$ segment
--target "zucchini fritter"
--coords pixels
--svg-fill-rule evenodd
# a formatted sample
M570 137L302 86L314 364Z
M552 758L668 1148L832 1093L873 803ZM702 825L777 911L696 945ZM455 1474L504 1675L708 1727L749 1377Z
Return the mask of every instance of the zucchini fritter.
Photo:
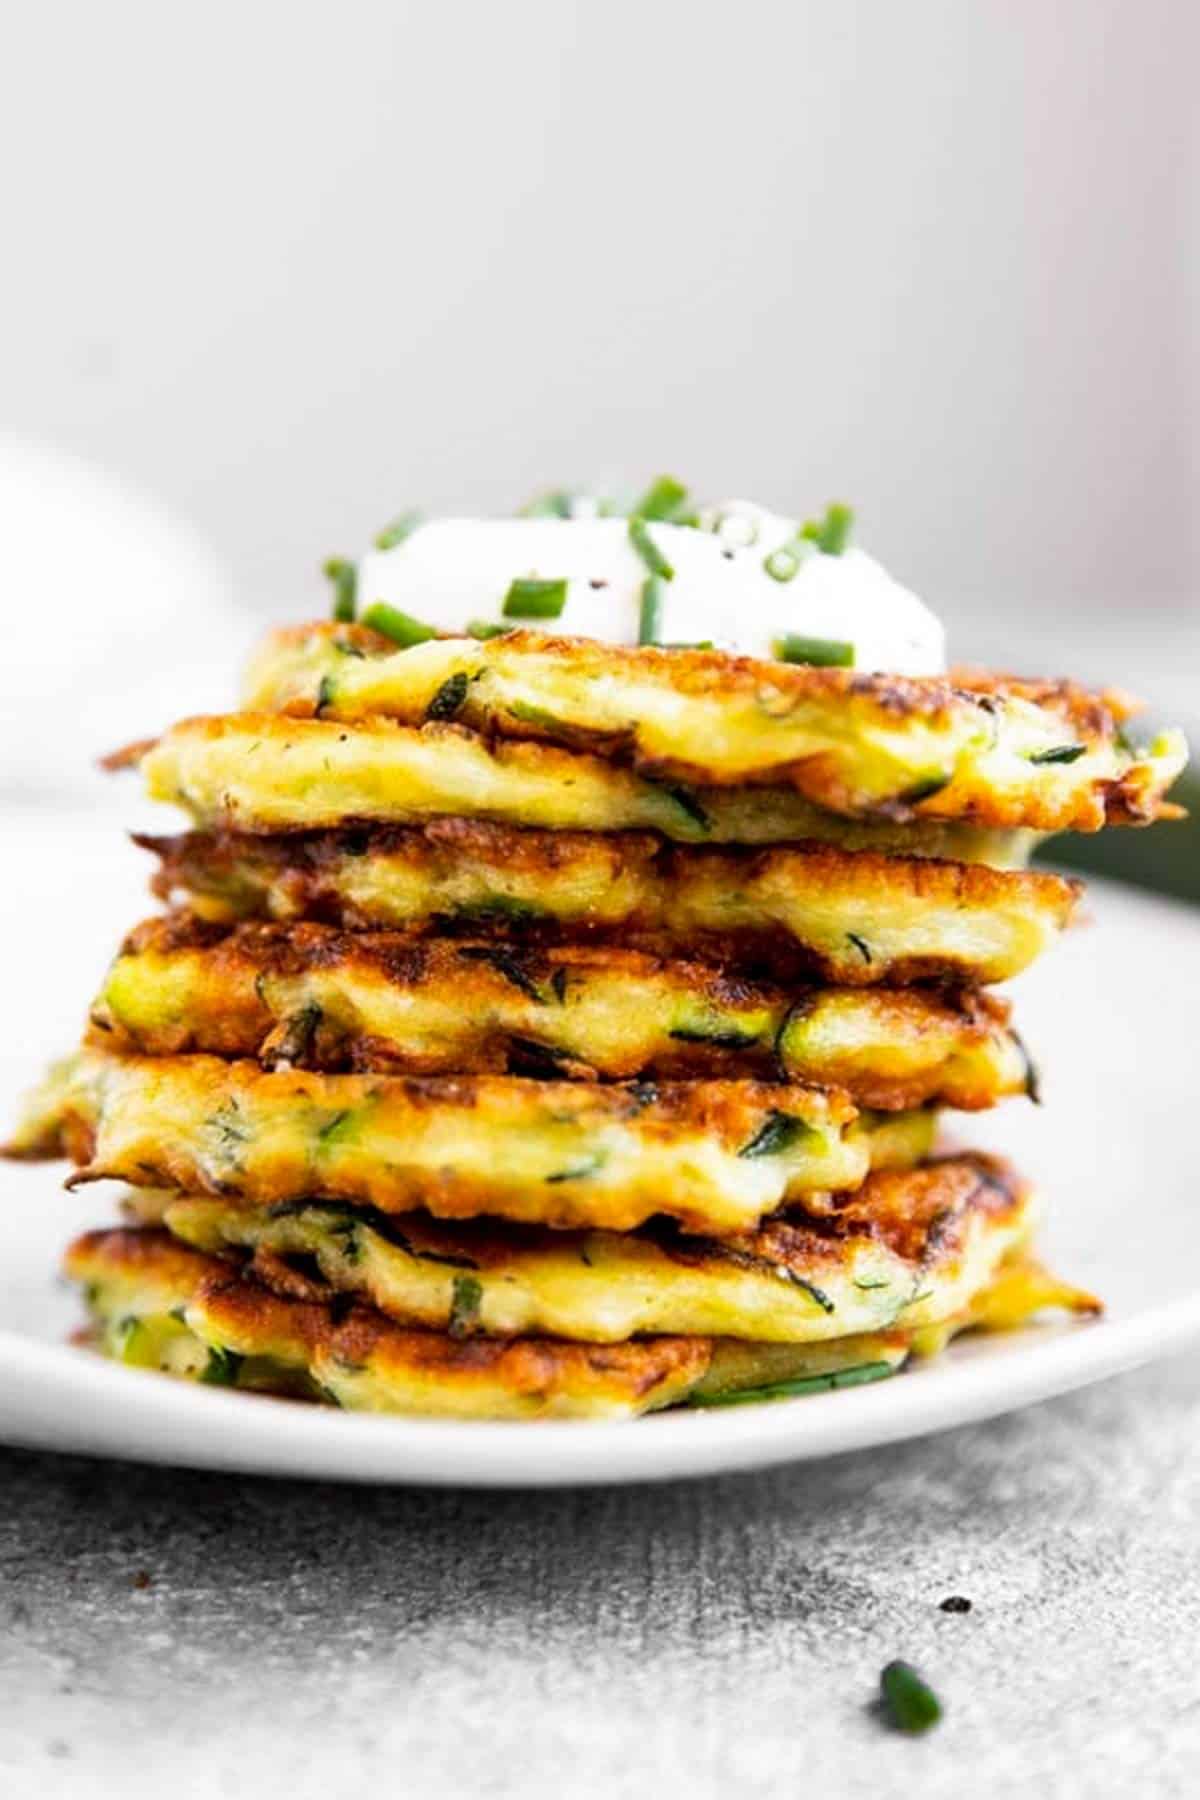
M729 1357L711 1338L671 1336L604 1346L533 1337L500 1339L407 1329L370 1307L333 1299L290 1298L271 1290L234 1262L182 1247L163 1231L144 1229L91 1232L70 1246L63 1266L69 1277L84 1284L100 1349L117 1359L214 1384L271 1388L356 1410L491 1419L627 1417L678 1403L693 1395L726 1393L772 1380L822 1377L822 1387L846 1370L869 1371L867 1379L889 1374L909 1353L903 1332L811 1346L729 1345Z
M205 920L314 918L352 929L391 928L549 942L563 940L612 942L651 953L693 955L788 979L813 978L853 986L947 978L989 983L1010 978L1029 965L1072 919L1080 884L1049 873L1008 870L808 844L755 850L680 847L645 833L556 833L467 820L439 819L419 827L387 827L287 836L197 833L137 840L163 859L154 887L163 898L181 898Z
M1004 1292L997 1319L988 1321L989 1293L985 1287L958 1316L922 1330L871 1333L810 1344L768 1344L699 1336L661 1336L617 1344L580 1343L549 1337L497 1338L404 1328L373 1308L343 1297L291 1298L270 1289L235 1261L183 1247L162 1230L123 1230L92 1232L70 1246L65 1272L85 1286L99 1349L123 1361L214 1384L278 1391L364 1411L488 1419L627 1417L679 1403L719 1404L850 1385L885 1377L901 1366L912 1348L931 1354L952 1334L976 1322L1012 1323L1045 1305L1088 1306L1088 1299L1045 1278L1034 1264L1018 1261L1002 1268L996 1285Z
M429 1075L500 1072L559 1078L772 1077L846 1088L860 1105L895 1110L933 1102L979 1109L1028 1087L1030 1068L1001 1003L973 991L800 989L753 982L724 969L605 947L537 948L493 942L426 940L395 933L344 932L320 924L216 926L180 915L146 921L133 932L111 968L91 1012L91 1041L115 1050L161 1055L199 1052L330 1071L377 1070Z
M245 714L185 721L171 728L152 748L136 747L150 797L181 805L199 825L262 832L323 828L357 821L411 823L446 814L561 830L653 829L677 841L756 844L792 841L821 835L813 803L788 785L695 788L670 778L654 779L594 755L533 741L486 740L452 723L409 727L381 718L346 727L324 720ZM1056 808L1047 789L1065 784L1075 764L1039 767L1036 791L1002 805L1000 794L949 816L983 824L1039 830L1097 830L1105 821L1104 809L1090 790L1076 791ZM1184 752L1172 742L1156 764L1142 764L1106 788L1109 822L1133 821L1135 777L1160 786L1181 767ZM912 808L880 803L880 816L903 819L927 816ZM1155 817L1156 801L1145 800L1144 819ZM935 796L922 804L933 810L941 801ZM1159 816L1175 816L1164 804Z
M1029 1190L1002 1162L966 1155L904 1172L874 1173L858 1192L822 1213L794 1208L737 1237L719 1240L688 1236L659 1224L634 1233L569 1232L478 1222L446 1226L418 1214L399 1220L348 1205L301 1202L253 1211L220 1199L164 1197L162 1219L173 1234L214 1255L234 1250L249 1255L257 1280L288 1297L321 1298L313 1274L328 1288L365 1300L399 1323L503 1337L531 1334L610 1343L645 1334L715 1335L759 1341L804 1342L937 1323L958 1313L1002 1261L1028 1240L1038 1213Z
M17 1134L16 1154L69 1154L79 1167L70 1184L110 1177L197 1193L233 1195L258 1205L314 1196L367 1202L391 1213L424 1207L441 1219L489 1215L561 1227L633 1228L660 1212L699 1232L738 1232L801 1192L858 1187L871 1167L909 1167L929 1153L936 1123L931 1110L859 1115L844 1092L746 1081L598 1084L496 1076L423 1078L281 1071L210 1057L123 1057L87 1048L58 1074L53 1102L39 1095L30 1106L34 1127Z
M821 835L814 805L790 787L697 788L648 778L598 756L533 741L488 741L454 724L431 723L415 729L377 718L351 728L324 721L254 713L186 720L172 727L154 744L132 746L108 761L111 768L139 761L150 798L180 805L201 826L256 833L308 830L361 822L414 823L446 815L558 830L612 831L649 828L677 841L752 844L793 841Z
M439 639L399 651L389 640L362 626L322 623L274 632L251 664L244 698L248 709L316 716L350 725L387 716L409 727L447 718L506 737L536 738L628 761L644 777L721 787L764 782L793 787L813 804L844 815L964 818L1044 830L1096 830L1106 823L1142 823L1154 818L1186 755L1179 734L1164 734L1142 752L1130 748L1119 729L1131 706L1122 695L1089 693L1068 682L1030 682L961 671L950 677L905 678L756 661L709 650L628 648L519 630L480 643L468 638Z

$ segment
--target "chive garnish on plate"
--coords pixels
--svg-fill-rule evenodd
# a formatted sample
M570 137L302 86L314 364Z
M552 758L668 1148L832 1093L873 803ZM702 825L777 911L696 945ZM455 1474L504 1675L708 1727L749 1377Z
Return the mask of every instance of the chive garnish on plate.
M422 521L423 515L417 510L413 509L398 515L376 534L373 545L380 550L391 550L409 537Z
M922 1734L940 1721L943 1709L936 1695L914 1668L903 1660L894 1660L884 1667L880 1677L881 1701L894 1728L909 1734Z
M659 644L661 637L663 591L659 576L652 574L647 577L642 586L640 602L638 640L639 645Z
M760 1403L865 1384L884 1379L896 1372L892 1363L877 1361L817 1375L796 1378L751 1389L734 1390L708 1396L691 1397L687 1403L694 1407L709 1407Z
M795 577L801 567L802 557L799 545L794 542L779 546L765 557L763 566L767 574L778 582L789 582Z
M853 524L854 516L853 510L845 504L835 502L828 506L823 519L806 521L801 530L801 537L816 545L823 554L837 556L844 553Z
M508 618L552 619L560 616L566 603L568 583L565 578L546 579L531 577L517 577L510 585L502 607L503 615Z
M674 579L674 568L652 537L646 520L638 514L629 519L628 532L631 543L651 575L667 581Z
M471 620L466 627L467 635L481 641L486 641L496 637L509 634L514 628L499 622L491 622L484 620Z
M673 477L665 475L656 479L631 509L630 517L662 522L675 522L687 499L688 489Z
M332 583L333 591L331 614L335 622L352 622L356 615L357 569L355 562L339 557L330 557L323 563L323 572Z
M552 517L567 519L572 517L574 496L569 490L552 490L535 496L518 510L518 517Z
M219 1386L235 1386L244 1359L239 1353L217 1346L210 1346L208 1359L199 1377L201 1384Z
M433 628L412 616L382 601L372 603L363 615L362 623L389 638L403 649L434 639L437 634Z
M818 667L854 667L855 651L853 642L791 634L787 634L776 641L775 648L777 659L788 663Z

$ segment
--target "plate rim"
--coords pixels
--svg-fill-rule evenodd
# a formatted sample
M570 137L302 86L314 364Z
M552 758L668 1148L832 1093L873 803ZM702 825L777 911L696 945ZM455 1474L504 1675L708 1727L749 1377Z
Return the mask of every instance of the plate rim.
M188 1468L351 1483L511 1489L636 1484L736 1473L864 1450L987 1420L1145 1365L1200 1339L1199 1290L1129 1318L1073 1322L980 1359L957 1359L953 1350L901 1380L743 1408L683 1409L618 1421L468 1421L331 1412L265 1396L234 1393L164 1380L157 1372L124 1368L78 1348L48 1344L0 1329L0 1434L8 1445ZM90 1410L77 1441L65 1445L56 1430L56 1398ZM142 1446L134 1452L120 1429L126 1404L137 1396Z

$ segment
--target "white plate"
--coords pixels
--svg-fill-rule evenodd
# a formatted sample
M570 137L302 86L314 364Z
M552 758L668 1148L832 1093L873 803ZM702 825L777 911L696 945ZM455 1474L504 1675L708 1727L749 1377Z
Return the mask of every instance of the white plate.
M1197 1096L1193 1006L1200 984L1200 912L1099 884L1092 889L1093 928L1077 931L1016 987L1020 1023L1043 1068L1046 1108L1013 1103L960 1133L1015 1156L1040 1182L1053 1208L1044 1246L1061 1273L1105 1297L1109 1315L1100 1323L1051 1324L1014 1334L963 1340L942 1359L879 1385L760 1406L667 1414L623 1424L476 1424L355 1416L182 1384L107 1364L62 1342L77 1316L75 1299L53 1279L56 1259L69 1233L107 1218L102 1191L66 1198L59 1168L0 1165L6 1255L0 1286L0 1438L12 1443L186 1465L342 1480L503 1486L653 1480L749 1468L875 1445L984 1418L1128 1369L1200 1335L1200 1219L1191 1131ZM9 888L0 902L0 939L13 966L6 973L9 1033L20 1020L20 1050L0 1060L1 1094L33 1076L39 1056L69 1041L73 1022L120 929L143 908L141 859L115 841L110 821L0 820L13 867L37 872L25 894Z

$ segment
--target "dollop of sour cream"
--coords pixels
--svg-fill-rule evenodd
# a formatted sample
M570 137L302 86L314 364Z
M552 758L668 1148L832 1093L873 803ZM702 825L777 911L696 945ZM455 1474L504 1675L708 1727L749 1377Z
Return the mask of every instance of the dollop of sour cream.
M809 639L850 651L814 656L863 670L913 675L941 674L946 668L944 629L932 611L870 556L854 547L832 556L798 540L799 523L742 500L705 511L698 527L650 521L647 532L674 574L660 582L656 642L678 645L704 643L754 658L775 659L785 639ZM364 609L383 601L442 633L462 634L472 625L512 625L626 645L638 643L647 566L630 539L627 518L589 515L579 506L572 517L440 518L419 526L393 548L369 552L359 566L359 599ZM505 617L504 600L515 577L567 583L565 604L552 620ZM794 568L789 580L770 572Z

